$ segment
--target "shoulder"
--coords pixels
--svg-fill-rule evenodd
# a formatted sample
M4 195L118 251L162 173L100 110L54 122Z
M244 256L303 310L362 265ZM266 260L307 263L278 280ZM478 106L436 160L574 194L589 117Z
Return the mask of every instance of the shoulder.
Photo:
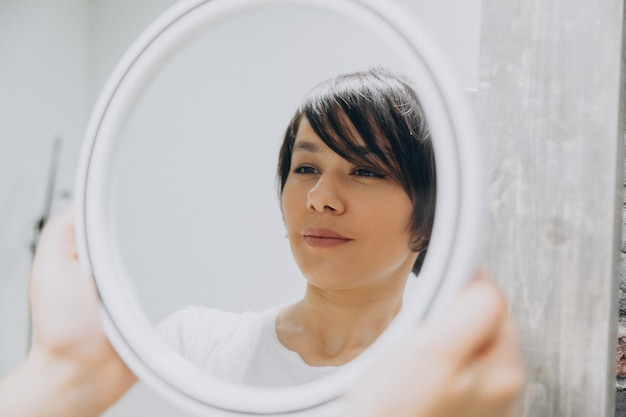
M253 312L235 313L206 307L188 306L170 315L158 325L157 330L162 339L175 351L200 368L205 370L212 374L231 380L238 380L253 353L268 320L272 316L266 312Z
M230 340L255 339L263 328L263 324L272 317L272 310L259 312L249 312L237 313L206 307L191 305L175 312L158 324L157 331L163 340L175 350L183 354L188 347L195 345L200 345L205 347Z
M187 338L198 334L198 332L205 333L209 332L216 337L223 336L229 333L247 319L245 314L240 314L207 307L201 307L192 305L186 307L171 314L158 324L157 330L161 336L175 334L179 337Z

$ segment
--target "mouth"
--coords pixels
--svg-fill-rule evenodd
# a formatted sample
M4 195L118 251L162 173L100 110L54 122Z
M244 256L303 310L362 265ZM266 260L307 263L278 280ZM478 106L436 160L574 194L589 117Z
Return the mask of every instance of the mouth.
M303 239L309 246L319 248L325 248L338 246L352 241L353 239L344 236L339 233L327 228L309 228L303 234Z

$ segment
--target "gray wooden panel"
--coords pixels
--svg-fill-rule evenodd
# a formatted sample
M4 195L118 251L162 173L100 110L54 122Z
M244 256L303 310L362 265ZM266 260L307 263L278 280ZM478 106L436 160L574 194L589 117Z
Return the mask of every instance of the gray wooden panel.
M554 0L543 2L512 0L483 0L478 107L488 177L492 226L487 245L487 264L510 298L512 311L517 320L528 373L526 389L519 405L518 416L563 416L598 417L614 415L617 275L621 232L623 126L620 122L620 102L623 0Z

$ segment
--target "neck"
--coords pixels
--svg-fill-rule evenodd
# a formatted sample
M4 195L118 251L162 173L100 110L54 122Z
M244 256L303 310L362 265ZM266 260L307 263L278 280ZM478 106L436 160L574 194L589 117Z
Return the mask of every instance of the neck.
M306 363L313 366L342 365L353 359L374 342L393 320L402 307L402 299L406 278L381 287L355 290L355 289L332 290L322 289L308 284L304 299L282 310L277 319L277 333L282 344L289 349L299 353Z

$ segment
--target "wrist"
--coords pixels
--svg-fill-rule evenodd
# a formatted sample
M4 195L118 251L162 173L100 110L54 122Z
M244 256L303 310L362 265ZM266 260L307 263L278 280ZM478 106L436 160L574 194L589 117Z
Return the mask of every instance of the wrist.
M21 365L8 375L0 379L0 416L25 417L97 417L122 396L137 379L116 354L105 359L87 362L76 359L76 355L67 355L34 346Z
M75 416L94 417L100 415L103 410L90 394L91 389L88 380L84 378L83 371L70 361L54 358L45 352L36 350L31 351L25 361L16 369L0 382L0 415L9 415L17 417L48 417Z
M99 416L106 408L99 397L97 369L78 363L70 357L52 354L46 351L33 348L25 361L26 371L36 378L35 392L38 398L46 399L42 406L51 411L41 415L46 417L67 416L79 416L92 417Z

